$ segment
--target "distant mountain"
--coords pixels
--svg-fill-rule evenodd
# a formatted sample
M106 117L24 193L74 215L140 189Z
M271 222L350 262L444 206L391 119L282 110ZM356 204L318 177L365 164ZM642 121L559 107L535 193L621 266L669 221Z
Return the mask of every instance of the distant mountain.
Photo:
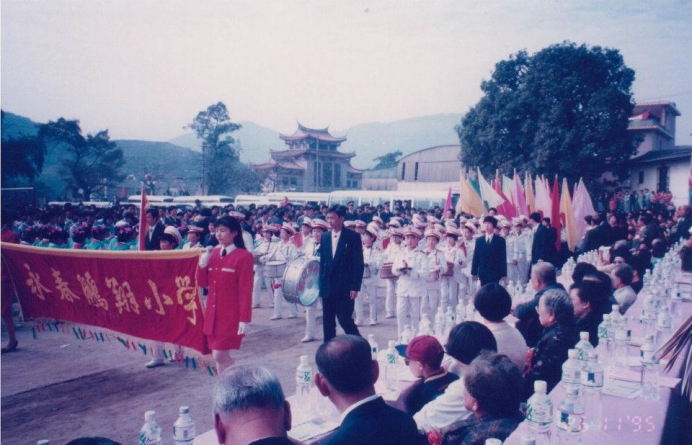
M374 158L399 150L405 155L421 149L441 145L458 144L459 140L454 128L461 120L462 114L439 114L437 115L413 118L386 123L368 123L355 126L345 131L332 131L333 136L346 136L348 140L341 145L342 151L350 152L355 151L356 155L351 162L355 167L365 169L373 167L376 163ZM242 145L241 162L264 163L270 159L269 149L283 150L287 147L279 138L279 132L248 121L240 122L244 128L233 134ZM170 143L200 151L201 143L192 132L170 139Z
M269 157L269 149L278 150L285 149L285 144L279 138L279 132L262 126L250 121L241 121L242 128L236 132L233 133L233 137L240 142L242 149L240 156L241 161L246 163L248 162L256 164L268 161ZM197 138L195 134L191 132L177 137L168 141L172 144L189 148L196 151L201 151L201 140Z

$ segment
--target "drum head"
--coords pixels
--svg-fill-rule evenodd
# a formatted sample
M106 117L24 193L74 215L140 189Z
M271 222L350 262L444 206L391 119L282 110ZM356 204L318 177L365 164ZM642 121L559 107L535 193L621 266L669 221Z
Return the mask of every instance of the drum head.
M287 301L307 306L311 305L316 301L319 296L319 262L304 257L301 257L290 263L286 269L283 276L283 284L284 296Z

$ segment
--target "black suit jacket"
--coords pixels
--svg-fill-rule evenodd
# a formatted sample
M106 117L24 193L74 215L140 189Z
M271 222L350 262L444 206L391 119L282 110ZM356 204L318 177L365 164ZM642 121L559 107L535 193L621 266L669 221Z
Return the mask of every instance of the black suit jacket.
M149 238L149 234L147 229L147 234L145 238L145 250L149 251L156 250L160 250L160 240L165 228L163 224L159 221L154 227L152 234L151 239Z
M362 244L360 235L352 230L344 227L339 238L335 256L332 258L332 231L324 233L321 240L320 249L320 298L349 298L350 291L360 291L364 267Z
M613 245L613 231L611 226L606 222L604 222L585 233L584 239L581 252L586 252L597 249L602 246Z
M322 444L327 445L415 445L428 442L422 442L422 436L419 436L416 425L410 415L387 405L382 398L379 398L361 405L349 413L344 419L339 429Z
M553 263L556 251L555 243L556 239L556 233L553 233L547 228L540 223L534 235L531 253L531 263L535 264L540 260Z
M492 236L491 242L488 246L485 236L477 238L472 261L471 274L478 277L483 283L493 282L497 282L503 277L507 277L506 248L506 244L505 239L496 234Z

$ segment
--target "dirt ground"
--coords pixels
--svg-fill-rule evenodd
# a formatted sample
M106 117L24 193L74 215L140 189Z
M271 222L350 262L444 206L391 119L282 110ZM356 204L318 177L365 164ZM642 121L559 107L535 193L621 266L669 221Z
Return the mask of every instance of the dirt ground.
M207 372L174 364L148 370L143 365L149 358L132 350L127 350L117 342L98 343L93 340L77 340L75 336L56 332L40 332L34 341L30 324L24 324L18 331L19 351L2 355L0 362L1 392L1 431L0 442L4 445L35 445L39 439L48 439L52 445L63 445L75 438L87 436L104 436L126 445L136 444L145 411L155 410L158 423L163 428L163 444L173 444L172 426L177 418L179 406L189 405L198 435L213 428L210 404L210 394L214 379ZM314 354L321 341L321 314L317 320L318 340L303 345L300 341L304 334L305 324L302 308L297 319L270 320L274 310L265 307L253 310L252 330L235 356L237 364L262 364L277 372L287 397L295 392L295 371L300 355L307 354L314 368ZM379 325L360 327L361 335L374 334L381 347L386 345L388 340L396 338L396 319L384 319L384 291L378 299ZM7 343L7 336L3 329L2 342Z

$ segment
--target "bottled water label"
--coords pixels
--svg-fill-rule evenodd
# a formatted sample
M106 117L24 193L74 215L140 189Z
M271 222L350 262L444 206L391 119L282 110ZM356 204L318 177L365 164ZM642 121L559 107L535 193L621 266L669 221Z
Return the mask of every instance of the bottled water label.
M562 380L564 383L571 384L580 384L581 380L581 370L570 370L570 372L565 373L564 371L563 373Z
M398 356L394 353L388 352L386 356L387 362L387 363L391 364L395 364L397 362L396 357Z
M654 363L654 355L655 351L653 350L647 350L641 349L640 352L640 359L642 363Z
M296 381L298 384L307 383L311 383L312 379L312 374L310 370L302 371L304 370L299 370L297 371L296 372Z
M541 403L543 404L533 405L529 404L527 408L527 420L531 423L544 427L548 427L552 422L552 405L547 403Z
M581 415L569 413L564 411L560 411L557 426L561 430L569 432L574 433L580 432L583 428L583 419Z
M161 437L156 437L156 438L149 436L143 432L140 432L139 441L139 445L161 445L162 441Z
M378 347L376 346L372 346L371 349L371 353L373 357L376 357L378 353Z
M194 422L192 425L186 426L178 426L174 425L173 430L173 434L174 440L176 444L191 444L195 438L195 427Z
M603 387L604 381L604 372L598 372L597 373L591 372L582 372L581 377L581 385L589 387Z

